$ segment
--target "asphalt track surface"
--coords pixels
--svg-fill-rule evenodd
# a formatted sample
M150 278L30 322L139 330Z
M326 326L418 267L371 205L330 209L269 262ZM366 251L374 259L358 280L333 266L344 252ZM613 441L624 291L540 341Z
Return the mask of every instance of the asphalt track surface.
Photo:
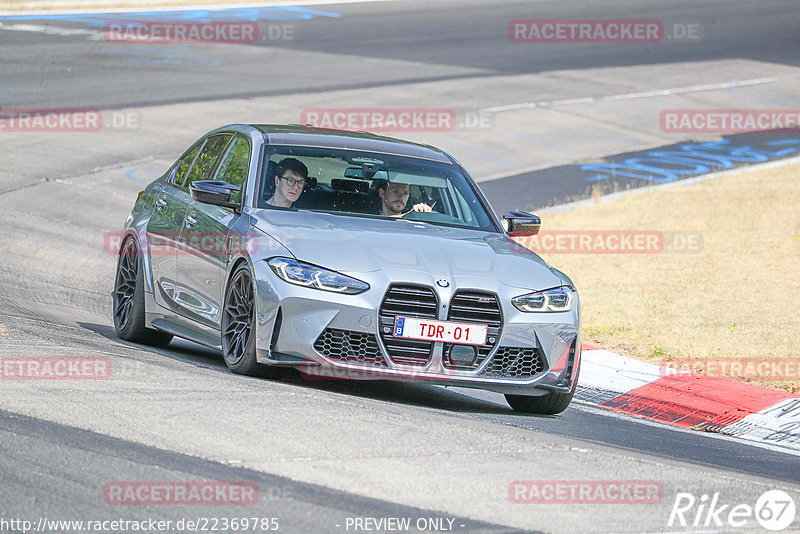
M784 1L659 2L616 1L611 4L581 0L569 3L513 1L494 3L491 8L475 0L462 2L396 2L310 6L297 11L274 9L242 9L222 16L204 11L180 16L187 20L258 20L262 26L293 24L293 40L270 40L268 31L258 46L282 51L341 55L341 61L316 61L298 66L292 54L275 54L255 63L250 55L225 52L192 58L178 50L158 64L141 47L107 44L107 50L99 54L97 43L51 34L45 42L12 32L3 33L4 53L2 63L4 78L21 87L35 86L45 91L21 95L27 105L48 104L56 100L65 106L124 107L238 97L271 96L341 89L384 86L445 79L473 77L477 71L489 77L507 74L538 73L547 71L740 58L798 66L798 13ZM511 20L528 18L579 19L608 18L703 22L702 42L629 46L585 44L547 44L539 47L509 46L508 25ZM36 18L36 24L59 19L58 27L102 30L107 22L126 18L118 15L94 16L71 16ZM397 71L384 59L411 62L418 66ZM173 18L161 13L147 17L156 21ZM224 71L208 68L224 58Z
M144 127L98 134L0 133L0 356L107 356L113 368L110 380L89 382L0 382L0 515L4 519L177 519L192 517L278 517L283 532L345 532L347 518L448 518L458 532L644 532L709 530L709 525L666 525L677 492L720 495L728 503L753 503L765 490L784 489L800 503L800 463L795 453L613 414L578 401L557 417L526 417L512 412L499 395L402 383L311 382L292 375L275 382L228 374L220 355L180 340L161 351L118 341L109 316L115 256L103 247L103 234L119 228L142 185L157 176L185 146L210 128L250 113L290 123L302 107L441 106L477 111L505 104L607 94L774 76L778 81L741 92L693 93L697 105L724 107L735 96L775 107L791 106L798 74L798 9L788 2L534 2L415 2L399 1L179 14L187 20L256 18L264 32L272 25L292 24L295 39L243 45L134 45L103 42L98 32L119 14L4 18L0 30L0 104L3 108L78 107L138 112ZM619 109L595 106L553 115L498 114L493 128L422 136L394 134L446 147L480 178L495 208L549 204L582 196L593 184L585 164L624 160L657 147L662 151L694 139L662 137ZM523 18L615 18L703 22L703 41L646 45L509 45L508 21ZM255 506L116 506L103 500L104 485L117 481L245 480L257 482L261 497ZM512 504L507 491L513 480L589 480L657 480L665 490L658 504ZM792 131L727 137L731 142L766 149L769 141L798 139ZM561 137L578 137L592 119L603 136L570 144L550 134L557 123ZM526 143L541 143L542 154L528 158ZM636 114L645 106L680 106L636 99ZM753 520L746 529L715 527L722 531L760 531ZM636 81L635 87L623 87L622 76ZM129 17L165 19L164 13ZM500 162L500 147L512 154ZM636 187L652 180L628 180ZM520 135L507 137L509 124Z

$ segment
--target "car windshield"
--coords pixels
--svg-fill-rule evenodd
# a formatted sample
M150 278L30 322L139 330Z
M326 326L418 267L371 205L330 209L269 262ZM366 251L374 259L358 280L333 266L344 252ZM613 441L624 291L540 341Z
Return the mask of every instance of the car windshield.
M292 208L350 216L384 218L400 218L439 225L469 228L492 232L498 231L469 181L456 165L409 157L350 150L324 148L273 146L266 152L258 198L258 208L271 208L271 199L281 187L294 189ZM297 163L290 159L298 160L309 172L303 183L297 183ZM289 178L283 185L275 177L278 173ZM300 187L303 192L296 198L296 192Z

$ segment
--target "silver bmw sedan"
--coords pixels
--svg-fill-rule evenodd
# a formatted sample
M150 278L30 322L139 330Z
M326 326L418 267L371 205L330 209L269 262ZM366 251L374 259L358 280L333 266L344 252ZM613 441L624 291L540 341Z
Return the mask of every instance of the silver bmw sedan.
M175 335L220 350L229 369L240 374L274 376L285 367L297 367L306 375L327 378L405 380L502 392L512 408L525 413L558 414L569 405L577 385L580 359L579 298L571 279L510 238L538 233L540 218L525 212L508 212L501 221L462 166L449 155L433 147L370 134L296 126L234 124L217 129L200 138L161 176L141 191L119 237L119 253L113 297L114 324L120 339L164 347Z

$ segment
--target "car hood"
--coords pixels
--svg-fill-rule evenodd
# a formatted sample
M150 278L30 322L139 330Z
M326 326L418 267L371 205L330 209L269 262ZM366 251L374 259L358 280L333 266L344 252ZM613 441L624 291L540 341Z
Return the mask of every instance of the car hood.
M503 234L434 225L402 219L384 219L350 216L342 216L315 212L264 209L253 212L251 221L254 226L279 241L299 260L346 273L368 272L384 269L426 272L438 277L468 276L496 280L510 286L529 289L544 289L565 284L564 280L536 254L521 246Z

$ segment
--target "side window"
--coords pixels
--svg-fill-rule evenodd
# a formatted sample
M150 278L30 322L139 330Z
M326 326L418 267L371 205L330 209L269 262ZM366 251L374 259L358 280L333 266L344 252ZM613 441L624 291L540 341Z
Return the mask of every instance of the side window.
M240 191L231 193L231 202L239 203L241 200L247 176L250 158L250 142L244 137L240 136L236 136L235 140L230 144L228 149L214 179L219 180L223 180L233 185L240 186Z
M182 185L189 169L199 150L203 145L202 141L196 144L180 161L174 177L173 183L179 186Z
M197 180L206 180L211 179L223 152L231 137L231 134L220 134L209 137L197 157L189 172L188 177L183 187L189 187L191 183Z

